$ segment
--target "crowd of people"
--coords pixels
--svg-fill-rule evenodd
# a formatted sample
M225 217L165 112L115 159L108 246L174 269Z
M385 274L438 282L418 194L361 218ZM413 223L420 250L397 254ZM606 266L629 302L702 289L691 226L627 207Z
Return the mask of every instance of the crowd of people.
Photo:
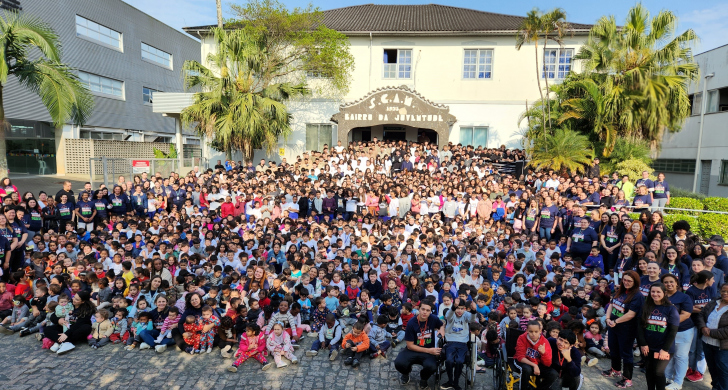
M308 151L291 162L219 163L212 168L168 175L145 173L94 189L88 182L77 195L68 181L58 193L20 192L7 177L0 184L3 203L0 215L0 334L36 337L41 347L59 355L70 352L83 342L94 349L121 343L126 351L174 347L183 353L209 355L218 347L221 361L233 373L250 357L264 370L284 367L326 352L326 358L357 368L363 359L393 359L402 384L409 383L413 365L422 365L418 383L424 388L442 360L446 371L442 388L458 390L471 336L477 340L478 372L485 372L503 348L510 328L521 331L513 361L522 374L521 389L549 389L557 383L574 390L581 386L582 370L593 369L599 359L609 359L611 367L600 374L615 379L617 388L631 387L635 365L646 372L648 389L681 389L684 379L695 382L709 369L713 389L728 390L728 263L723 236L698 237L685 220L666 227L661 209L669 205L670 188L662 172L653 182L647 172L636 184L618 172L602 174L597 159L580 174L549 171L505 171L504 164L525 160L523 151L447 144L439 151L436 145L374 140ZM300 353L305 338L314 340Z

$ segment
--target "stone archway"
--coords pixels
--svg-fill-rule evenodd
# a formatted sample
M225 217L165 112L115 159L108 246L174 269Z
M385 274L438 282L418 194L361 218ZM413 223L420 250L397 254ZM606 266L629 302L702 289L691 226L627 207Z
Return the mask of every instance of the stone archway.
M398 87L384 87L372 91L362 98L354 102L341 105L339 113L333 115L331 120L338 124L338 139L344 145L348 144L348 134L353 128L388 124L398 124L420 128L426 128L433 129L438 135L440 147L448 142L451 127L457 120L449 111L449 107L444 105L431 102L415 91L405 86Z

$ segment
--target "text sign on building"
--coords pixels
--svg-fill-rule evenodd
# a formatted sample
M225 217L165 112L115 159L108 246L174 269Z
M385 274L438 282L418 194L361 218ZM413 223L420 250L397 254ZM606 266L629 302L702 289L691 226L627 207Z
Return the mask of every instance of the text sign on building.
M395 92L393 93L383 93L378 96L367 99L367 106L360 106L363 112L357 113L344 113L344 120L357 121L378 121L385 122L389 121L400 122L445 122L441 114L421 114L413 102L413 96L404 92Z
M150 161L148 160L133 160L132 163L132 171L134 174L143 173L150 173Z

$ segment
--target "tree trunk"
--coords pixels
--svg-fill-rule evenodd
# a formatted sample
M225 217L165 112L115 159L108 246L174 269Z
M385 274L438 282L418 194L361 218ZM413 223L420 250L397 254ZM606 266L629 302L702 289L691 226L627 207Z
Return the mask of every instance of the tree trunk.
M550 131L552 125L551 122L551 117L550 96L550 92L548 82L548 75L547 73L545 79L544 77L545 82L546 92L546 98L548 114L548 127ZM547 41L547 35L545 35L544 38L544 53L545 53ZM555 72L557 71L556 64L555 66Z
M221 28L223 28L222 6L221 1L222 0L216 0L217 14L218 27Z
M4 107L3 102L3 87L4 86L0 85L0 174L4 177L8 176L9 174L7 159L6 136L6 129L9 128L9 123L6 122Z
M540 81L540 74L538 56L538 38L534 41L535 47L535 55L537 75L537 81L539 92L541 97L541 101L543 102L544 98L543 92ZM542 103L541 112L542 110L542 134L546 135L545 126L546 114Z

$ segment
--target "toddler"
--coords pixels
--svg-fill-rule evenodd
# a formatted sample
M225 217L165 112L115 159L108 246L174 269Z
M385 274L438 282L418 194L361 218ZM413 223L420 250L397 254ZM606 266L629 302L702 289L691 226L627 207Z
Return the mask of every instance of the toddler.
M89 336L88 343L92 349L97 349L111 342L110 337L114 329L113 323L109 320L110 314L106 309L99 309L95 315L96 320L92 325L92 331Z
M58 301L58 305L55 310L55 314L58 319L63 318L66 320L65 323L68 324L69 320L68 315L73 311L74 307L70 301L69 297L64 294L60 294ZM63 332L65 333L68 329L67 325L63 325Z
M211 353L215 334L216 334L217 330L220 325L220 321L217 317L213 315L213 309L209 306L204 306L202 309L202 316L200 320L201 331L200 338L200 343L199 352L203 351L207 353ZM203 329L204 327L212 324L212 328L206 332Z
M236 372L239 366L248 359L252 357L263 365L262 370L266 370L272 367L272 363L269 363L264 356L266 347L266 342L264 333L262 333L260 327L256 324L250 324L246 327L246 332L241 336L240 345L235 355L237 359L227 370L231 372Z
M282 360L283 356L294 364L299 363L294 353L294 349L292 344L290 335L284 331L283 323L277 322L273 326L271 334L268 337L266 345L268 350L273 356L277 367L282 368L289 365Z
M185 343L189 345L185 350L187 352L191 354L198 353L200 352L200 341L201 335L202 325L198 324L196 318L192 315L188 315L185 319L185 323L183 324L183 336ZM184 335L185 332L189 335L186 338Z
M603 358L607 356L604 346L604 341L601 333L602 331L602 324L598 321L594 321L589 326L589 330L584 334L584 338L586 343L587 351L591 354L595 356ZM591 367L598 363L598 358L593 358L588 361L587 365Z
M111 319L113 330L110 339L113 344L117 344L127 340L128 336L127 327L128 329L128 323L126 318L128 313L126 309L122 308L116 310L115 316Z
M174 325L178 323L179 309L173 306L169 310L168 315L165 319L161 328L159 336L155 340L155 344L161 344L164 338L172 338L171 331Z

